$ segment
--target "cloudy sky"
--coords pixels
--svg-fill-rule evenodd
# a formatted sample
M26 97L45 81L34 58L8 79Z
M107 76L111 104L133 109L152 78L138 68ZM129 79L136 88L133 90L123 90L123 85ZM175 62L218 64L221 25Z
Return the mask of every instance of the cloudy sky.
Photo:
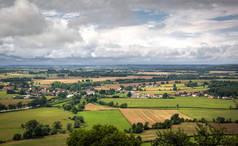
M129 64L211 64L238 63L238 0L0 0L0 60L1 64L13 65L20 64L65 64Z

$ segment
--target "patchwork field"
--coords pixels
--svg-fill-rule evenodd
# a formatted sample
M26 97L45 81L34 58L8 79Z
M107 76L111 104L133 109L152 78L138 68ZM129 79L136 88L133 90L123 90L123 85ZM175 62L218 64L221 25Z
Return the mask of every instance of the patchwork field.
M227 119L230 118L234 121L234 120L238 120L238 110L228 110L212 109L179 109L180 112L187 116L191 118L195 118L199 119L204 118L210 121L214 118L217 118L218 116L223 117Z
M178 91L173 91L173 84L161 84L161 85L156 87L150 86L148 86L142 89L146 91L142 91L140 92L141 94L148 93L158 94L171 93L186 92L190 92L203 91L208 90L208 88L206 87L200 86L192 88L193 87L187 87L183 84L176 84L177 90Z
M180 113L179 111L175 110L163 110L145 109L120 109L120 110L122 113L127 119L131 124L140 122L144 123L147 122L151 125L157 122L162 122L167 119L170 119L171 116L177 113L181 118L188 119L188 117Z
M214 99L210 99L206 97L175 97L175 99L142 99L122 98L104 98L99 100L106 102L110 102L113 101L114 103L118 102L118 104L127 103L128 105L128 107L145 108L176 108L176 105L179 104L179 107L182 108L212 108L216 109L223 108L229 109L231 107L229 106L235 107L234 101L230 100Z
M89 111L93 111L106 110L115 110L118 108L104 107L106 106L95 105L91 103L90 103L86 105L85 104L85 109L83 110Z
M77 114L83 116L87 126L87 128L91 128L96 124L110 124L115 126L120 130L128 129L130 128L130 124L128 122L120 112L119 110L110 110L106 111L88 111L80 112Z
M62 78L42 79L38 79L34 80L35 84L38 85L48 85L56 81L62 82L65 83L74 83L80 81L90 79L88 80L97 81L104 81L108 80L115 81L117 79L133 79L138 78L151 79L154 77L152 76L128 76L126 77L108 77L92 78L84 78L78 77Z
M23 123L27 122L27 121L35 119L44 124L47 124L52 125L53 122L57 121L61 121L62 125L63 123L63 128L66 129L67 122L68 123L72 123L72 120L69 120L68 117L72 117L73 115L71 112L65 111L61 109L53 108L41 108L37 109L34 109L22 111L5 113L1 113L0 116L0 140L11 140L13 135L16 133L22 133L23 131L23 129L19 126Z

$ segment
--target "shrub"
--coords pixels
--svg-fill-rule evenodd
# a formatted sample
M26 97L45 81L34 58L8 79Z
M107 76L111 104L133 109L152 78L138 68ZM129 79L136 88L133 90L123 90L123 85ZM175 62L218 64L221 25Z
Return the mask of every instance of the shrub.
M15 134L14 133L13 140L21 140L21 134L17 134L19 133Z
M75 120L74 124L74 128L80 128L80 121L79 120Z
M72 123L68 123L67 126L67 130L71 132L72 132L73 128L72 130Z
M124 103L120 105L120 108L127 108L127 103Z
M60 121L55 121L52 126L52 128L58 130L58 129L62 129L62 125Z

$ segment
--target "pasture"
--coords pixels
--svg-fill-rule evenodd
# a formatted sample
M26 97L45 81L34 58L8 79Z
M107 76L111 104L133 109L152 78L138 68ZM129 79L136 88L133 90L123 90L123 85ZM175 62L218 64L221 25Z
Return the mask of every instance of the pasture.
M180 112L187 116L191 118L195 118L199 119L204 118L207 120L212 121L213 118L217 118L218 116L223 117L227 119L230 118L234 121L234 120L238 120L238 110L230 110L226 109L228 110L216 109L179 109Z
M163 108L168 109L166 108L175 109L177 104L179 105L179 108L212 108L217 109L221 108L228 109L231 107L229 106L235 107L235 105L233 101L232 100L214 99L210 99L206 97L175 97L175 99L142 99L122 98L104 98L99 100L106 102L108 102L107 103L112 101L119 104L126 103L128 104L128 107L141 108Z
M14 141L8 142L4 144L1 145L4 146L31 146L35 145L40 146L54 146L52 145L61 146L67 146L66 141L66 140L68 136L68 134L59 134L57 135L47 136L43 138L32 139L26 140Z
M125 129L129 129L130 127L130 125L126 119L120 112L119 110L109 110L105 111L87 111L79 112L78 115L83 116L87 126L87 128L91 128L96 124L108 124L116 126L119 130L123 131Z
M120 109L121 113L126 117L131 124L140 122L142 123L149 122L149 124L150 126L155 123L158 122L164 122L164 120L169 119L170 119L172 115L177 114L179 114L180 117L186 119L190 119L186 116L185 116L178 111L176 110L163 110L145 109Z
M23 129L19 126L23 123L27 122L27 121L35 119L44 124L47 124L52 125L53 122L57 121L61 121L62 125L63 123L63 128L66 129L66 124L74 121L68 119L68 117L72 117L73 115L71 112L65 111L61 109L53 108L37 108L39 109L34 109L22 111L5 113L1 113L0 116L0 139L3 140L11 140L14 134L17 133L22 133L23 131Z

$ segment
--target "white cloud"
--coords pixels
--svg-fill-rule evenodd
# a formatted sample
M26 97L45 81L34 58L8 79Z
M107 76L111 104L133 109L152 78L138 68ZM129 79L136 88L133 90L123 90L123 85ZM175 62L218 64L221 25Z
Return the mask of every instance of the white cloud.
M40 33L45 29L46 25L45 19L44 18L41 14L38 8L33 4L25 0L18 0L16 1L15 1L14 5L9 7L0 9L0 17L1 21L0 26L0 37L15 36L22 36L36 34Z
M192 0L171 1L153 0L144 1L138 0L123 0L122 2L108 1L79 1L71 0L66 2L66 0L61 1L53 0L48 3L44 0L40 1L32 0L29 2L25 0L20 0L11 5L6 4L8 7L0 9L0 16L9 16L0 19L4 22L0 24L0 36L3 36L0 40L0 54L25 58L49 58L53 59L66 58L82 58L90 60L95 59L103 60L102 62L107 59L124 60L135 63L149 61L158 63L162 62L171 61L175 63L180 62L203 62L208 63L221 61L230 63L238 61L238 42L237 44L238 31L221 32L222 30L237 27L238 20L234 19L225 21L215 21L211 18L238 14L238 6L236 2L229 0L224 3L207 0L196 1ZM168 15L165 20L148 22L143 25L139 23L140 16L136 16L133 10L153 11L155 13L162 11ZM2 13L6 11L10 13Z

